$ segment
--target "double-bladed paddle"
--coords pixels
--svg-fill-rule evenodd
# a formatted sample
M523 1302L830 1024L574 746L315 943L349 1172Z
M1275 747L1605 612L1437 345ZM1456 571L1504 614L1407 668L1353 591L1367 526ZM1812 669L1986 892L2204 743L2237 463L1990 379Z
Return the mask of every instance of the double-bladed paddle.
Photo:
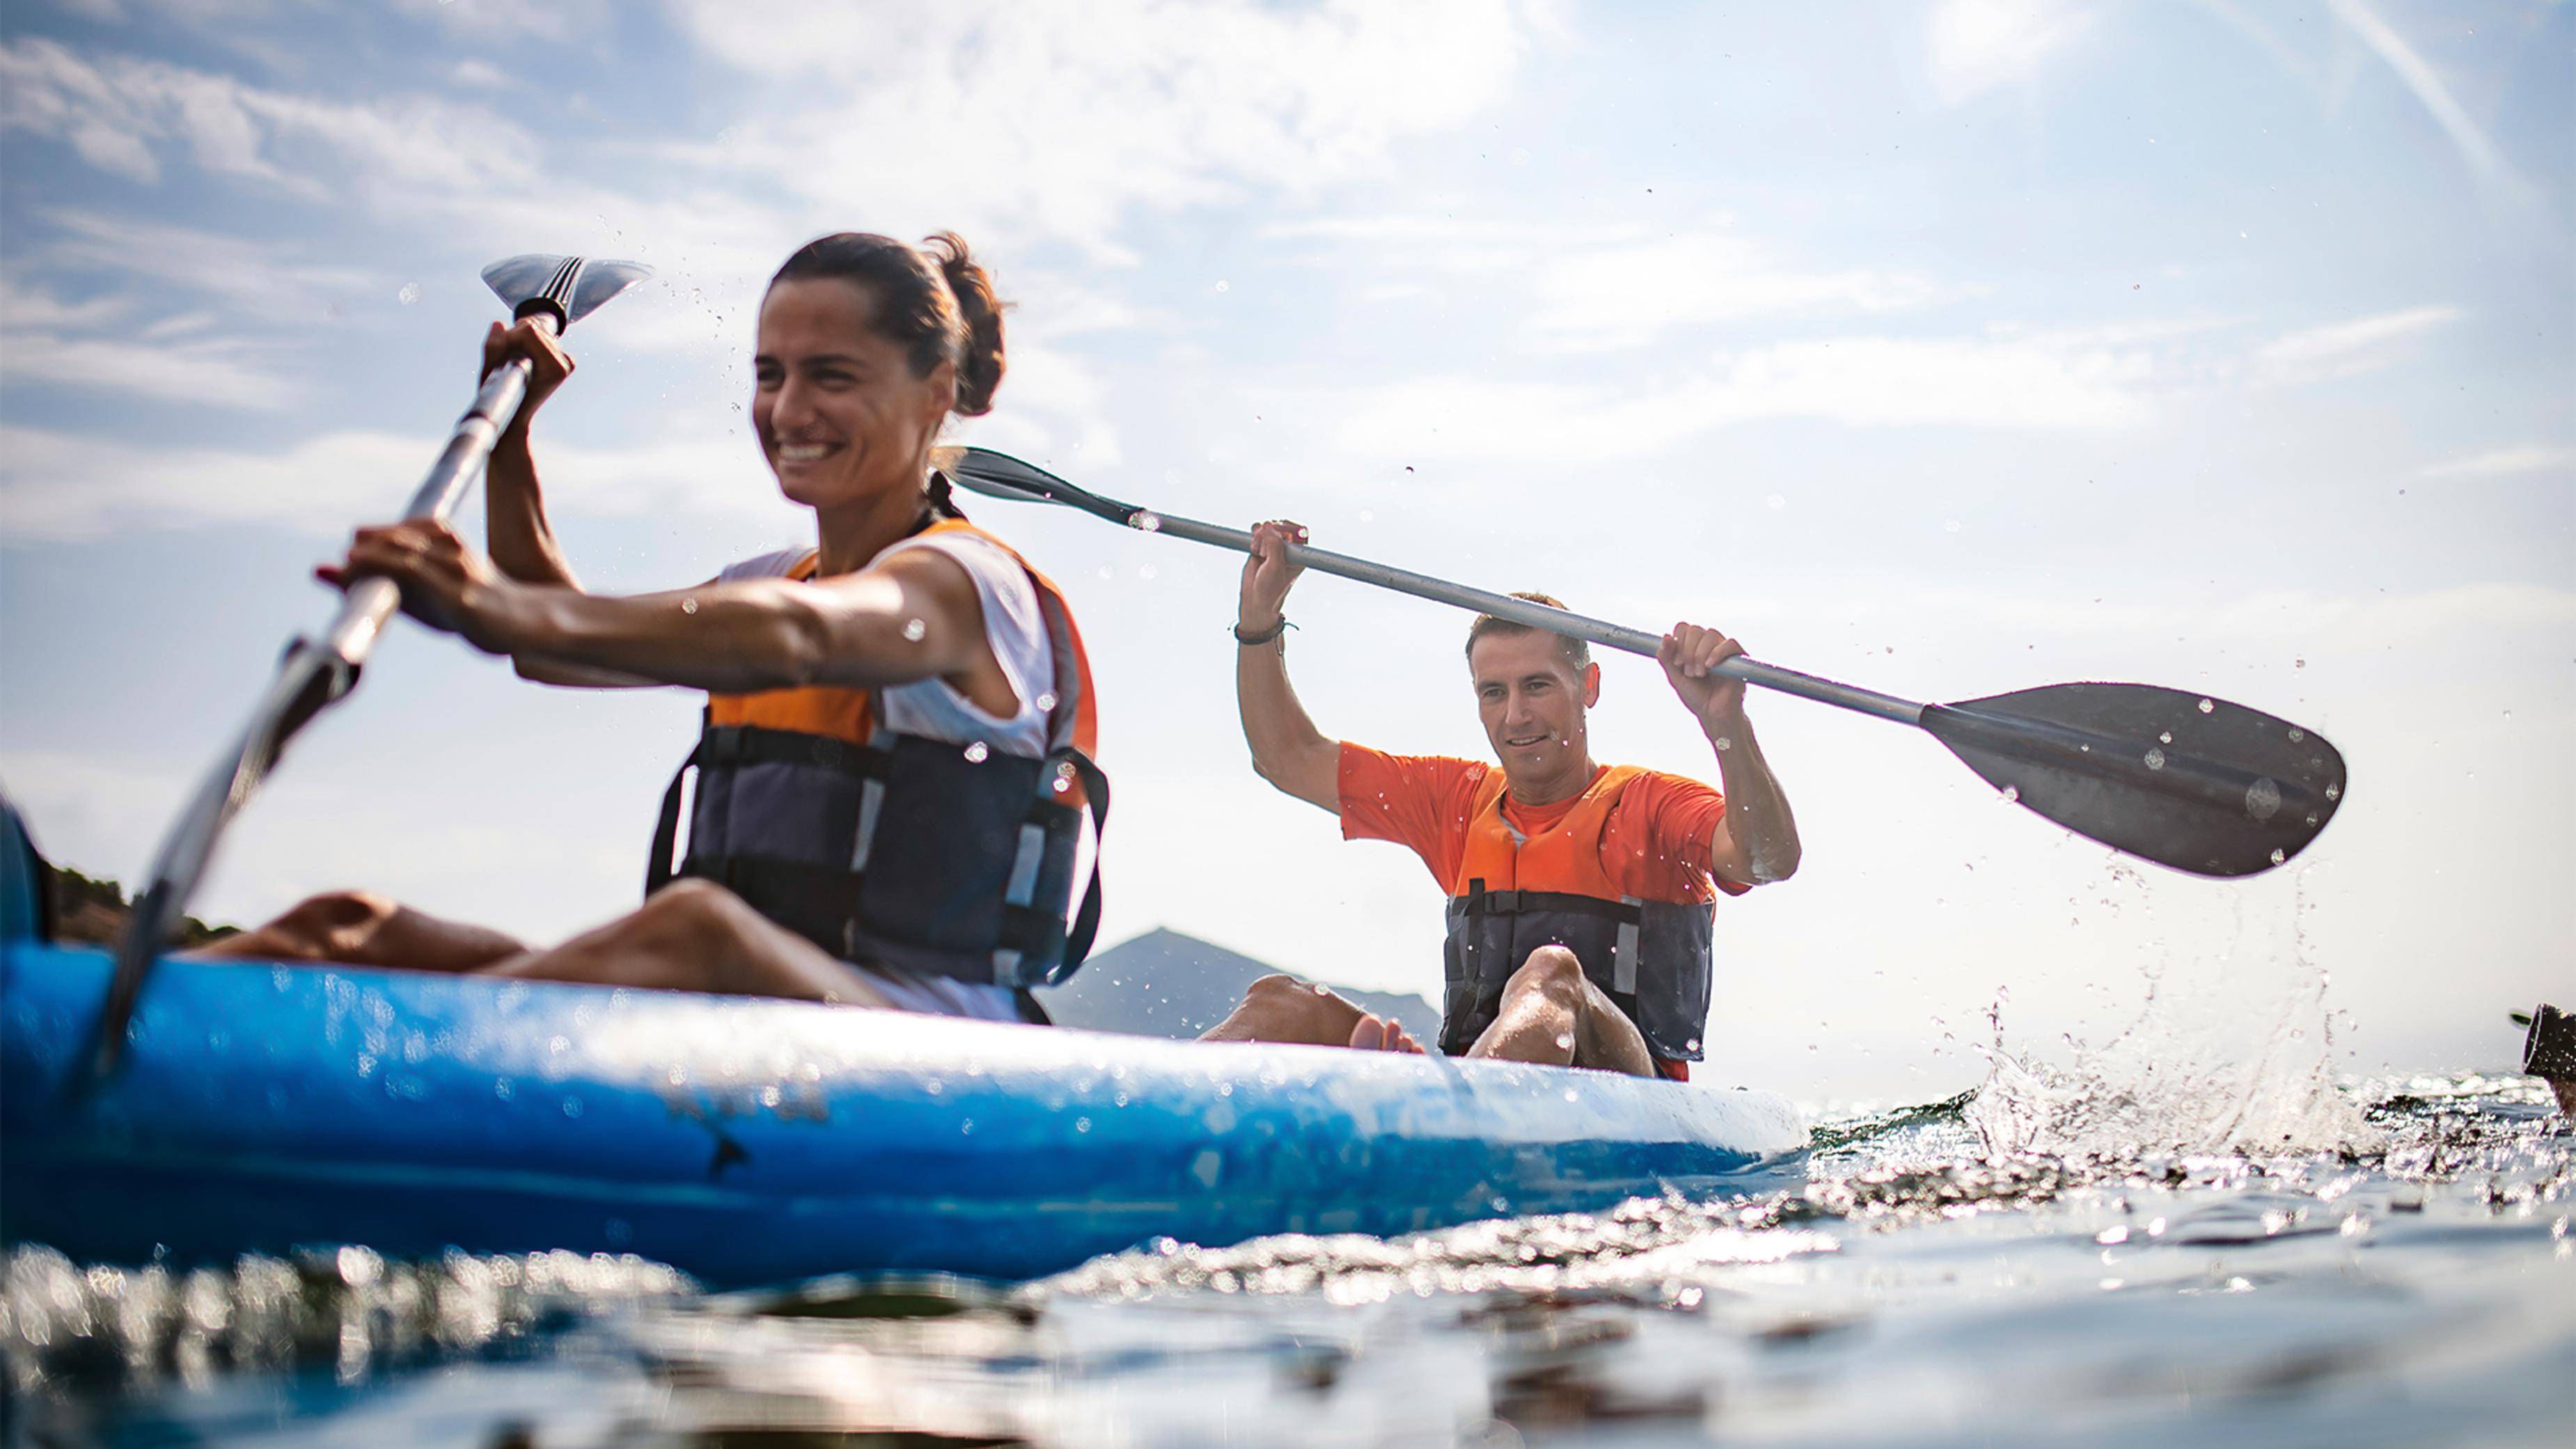
M366 578L350 584L332 624L319 636L292 639L275 677L232 747L219 758L159 847L118 948L116 967L92 1046L93 1075L103 1077L118 1065L136 996L211 861L221 833L275 767L288 741L319 713L352 691L381 631L400 606L399 589L386 578ZM482 279L514 312L557 334L647 277L651 270L638 263L531 254L496 262L482 270ZM525 396L532 365L520 358L488 376L405 510L404 519L445 521L458 505Z
M2140 684L2089 682L2052 685L1950 704L1922 704L1736 656L1717 670L1751 684L1925 729L2010 799L2081 835L2143 858L2196 874L2229 878L2261 872L2298 854L2330 821L2346 786L2341 754L2316 732L2215 697ZM991 497L1069 506L1117 524L1249 553L1251 534L1107 499L1024 461L981 447L940 449L937 463L955 483ZM1289 547L1289 560L1297 565L1651 657L1661 636L1307 545Z

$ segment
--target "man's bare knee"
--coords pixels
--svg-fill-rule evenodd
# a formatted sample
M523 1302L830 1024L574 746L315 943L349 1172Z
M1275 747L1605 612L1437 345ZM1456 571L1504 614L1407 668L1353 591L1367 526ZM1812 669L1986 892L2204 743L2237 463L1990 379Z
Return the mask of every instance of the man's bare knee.
M672 882L654 893L627 919L637 928L653 934L705 939L739 935L741 917L751 908L728 888L702 879L683 879Z
M1506 996L1527 993L1540 994L1569 1007L1579 1006L1584 993L1585 974L1581 963L1571 950L1562 945L1548 945L1535 949L1507 983Z

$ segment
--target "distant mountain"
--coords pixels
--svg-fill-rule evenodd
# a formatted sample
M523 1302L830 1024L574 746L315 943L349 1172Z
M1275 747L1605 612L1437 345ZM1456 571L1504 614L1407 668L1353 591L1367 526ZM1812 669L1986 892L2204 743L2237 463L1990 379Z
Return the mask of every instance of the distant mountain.
M1036 993L1056 1023L1069 1027L1177 1039L1194 1038L1219 1022L1231 1011L1251 982L1278 969L1257 960L1174 931L1160 928L1093 955L1066 986ZM1418 995L1376 992L1335 985L1334 990L1363 1009L1398 1021L1428 1047L1437 1041L1440 1012Z

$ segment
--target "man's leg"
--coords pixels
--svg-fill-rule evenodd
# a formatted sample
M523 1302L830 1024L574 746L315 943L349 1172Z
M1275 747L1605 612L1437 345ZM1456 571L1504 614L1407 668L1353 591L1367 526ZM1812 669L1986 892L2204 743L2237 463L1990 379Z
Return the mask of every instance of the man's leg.
M447 972L473 971L527 951L522 943L498 931L434 917L369 892L343 891L313 896L263 926L186 953L198 957L321 962Z
M1468 1057L1590 1068L1648 1077L1656 1072L1639 1030L1597 985L1586 977L1576 956L1564 947L1551 945L1536 950L1508 981L1497 1019L1471 1046Z
M484 967L486 975L823 1001L890 1010L893 1004L839 960L765 918L727 889L701 880L681 880L658 891L633 913L551 949L522 953Z
M1334 1046L1349 1046L1365 1014L1357 1006L1320 985L1311 985L1286 974L1273 974L1252 982L1243 999L1224 1021L1202 1035L1201 1040L1286 1043Z

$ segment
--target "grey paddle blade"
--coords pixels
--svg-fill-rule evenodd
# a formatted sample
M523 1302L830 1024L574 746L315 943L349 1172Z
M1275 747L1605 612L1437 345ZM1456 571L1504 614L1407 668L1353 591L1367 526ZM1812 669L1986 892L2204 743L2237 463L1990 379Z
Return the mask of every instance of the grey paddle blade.
M1920 722L1983 778L2042 816L2113 847L2193 874L2228 877L2258 873L2297 855L2329 822L2343 795L2347 775L2341 753L2315 732L2234 703L2147 685L2096 682L2054 685L1925 709Z
M624 291L654 274L649 267L633 262L527 253L490 264L480 273L489 288L511 307L514 317L524 317L533 311L552 311L561 327L576 323Z

